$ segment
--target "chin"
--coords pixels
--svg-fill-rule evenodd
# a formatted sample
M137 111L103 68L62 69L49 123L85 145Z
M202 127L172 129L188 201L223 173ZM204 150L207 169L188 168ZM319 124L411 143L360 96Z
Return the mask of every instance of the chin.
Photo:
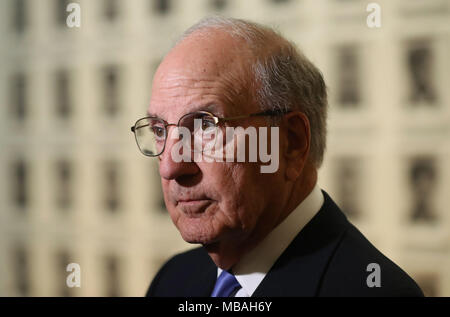
M214 231L213 227L207 223L199 219L194 219L188 218L186 219L180 219L177 227L184 241L188 243L195 244L200 244L205 245L210 244L216 242L219 238L218 232Z
M181 232L181 235L184 241L191 244L196 244L207 245L212 243L216 241L217 240L213 238L208 236L200 235L202 234L187 232L189 233L184 232Z

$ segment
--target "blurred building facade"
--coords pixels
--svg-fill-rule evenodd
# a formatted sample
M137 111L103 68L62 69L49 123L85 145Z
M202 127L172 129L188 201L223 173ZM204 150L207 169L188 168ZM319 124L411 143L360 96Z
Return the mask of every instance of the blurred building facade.
M450 215L448 211L450 187L450 79L450 0L376 1L381 7L381 28L369 28L366 23L368 1L354 0L132 0L77 0L2 0L0 4L0 132L0 296L142 296L157 270L172 254L193 247L183 242L165 210L156 161L139 153L129 127L144 114L150 97L152 76L158 64L180 33L203 16L213 13L248 19L275 27L297 44L324 74L330 93L328 148L319 177L320 186L332 195L354 223L377 247L414 277L428 295L450 296ZM66 265L73 262L81 265L81 288L67 288ZM81 28L68 28L66 7L71 1L81 5Z

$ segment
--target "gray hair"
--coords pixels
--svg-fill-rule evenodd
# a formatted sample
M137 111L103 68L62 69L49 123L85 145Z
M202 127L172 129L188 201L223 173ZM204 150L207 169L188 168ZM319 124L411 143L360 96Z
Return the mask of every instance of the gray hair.
M195 32L206 32L211 29L221 30L228 33L233 37L242 39L246 42L254 57L251 67L251 71L256 82L255 97L262 110L300 110L306 115L310 123L311 135L310 158L317 168L321 167L326 146L327 95L326 86L321 73L297 48L295 44L288 41L273 29L248 21L226 17L214 16L203 19L185 31L176 44L178 44Z

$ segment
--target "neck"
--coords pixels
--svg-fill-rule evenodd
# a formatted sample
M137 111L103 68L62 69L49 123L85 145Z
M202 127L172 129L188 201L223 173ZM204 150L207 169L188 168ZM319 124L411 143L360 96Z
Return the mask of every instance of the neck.
M294 210L312 191L317 181L317 170L314 168L305 168L304 173L293 185L287 199L284 204L278 204L279 213L274 213L275 208L271 208L266 214L261 216L255 229L252 233L246 236L235 237L231 238L226 241L221 241L208 245L204 246L214 263L219 267L225 270L228 270L238 263L242 257L252 249L260 242ZM280 206L284 206L283 208L279 208Z

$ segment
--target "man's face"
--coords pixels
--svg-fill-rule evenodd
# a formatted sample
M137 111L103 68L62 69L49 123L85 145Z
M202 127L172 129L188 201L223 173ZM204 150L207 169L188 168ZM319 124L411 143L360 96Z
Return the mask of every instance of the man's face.
M282 195L279 184L281 173L260 174L260 165L256 163L220 162L174 162L170 153L172 147L177 140L167 138L166 148L160 159L159 167L166 206L174 223L186 242L208 244L225 240L241 241L251 235L255 228L271 217L273 206L272 202L275 195ZM180 117L187 113L199 110L207 110L220 117L226 117L247 114L260 111L253 102L248 102L247 79L244 71L245 58L229 49L237 44L226 36L218 34L212 41L202 38L189 38L180 44L168 55L159 68L155 77L149 110L150 114L155 115L171 123L177 123ZM266 126L265 118L254 118L231 123L236 126Z

